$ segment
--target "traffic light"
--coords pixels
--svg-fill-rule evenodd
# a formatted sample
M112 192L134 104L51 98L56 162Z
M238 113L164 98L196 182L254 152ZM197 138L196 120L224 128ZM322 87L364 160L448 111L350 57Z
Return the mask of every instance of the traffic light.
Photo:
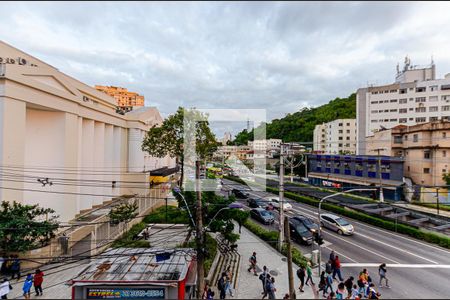
M324 243L323 238L318 232L315 232L314 235L314 240L318 245L322 245Z

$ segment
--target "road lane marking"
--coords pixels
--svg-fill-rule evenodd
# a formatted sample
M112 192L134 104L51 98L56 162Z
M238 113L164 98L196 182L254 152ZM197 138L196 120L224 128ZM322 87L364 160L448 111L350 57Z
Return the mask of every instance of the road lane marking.
M389 244L372 238L362 234L355 232L354 235L356 235L360 236L365 239L368 239L377 242L386 246L397 250L403 252L421 259L425 260L434 264L439 264L439 263L429 259L413 253L403 249L397 247Z
M425 264L386 264L387 267L392 268L422 268L441 269L450 269L450 265L445 265ZM380 263L341 263L341 267L379 267Z
M354 246L362 249L366 251L367 252L371 253L383 258L391 261L397 264L399 264L401 263L393 259L387 257L381 254L364 247L363 247L356 243L351 242L346 239L342 238L338 236L334 236L333 234L333 237L343 241L350 244Z

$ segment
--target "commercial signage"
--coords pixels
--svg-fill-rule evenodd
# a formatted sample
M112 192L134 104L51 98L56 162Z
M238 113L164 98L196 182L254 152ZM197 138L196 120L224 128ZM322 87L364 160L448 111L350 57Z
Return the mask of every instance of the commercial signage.
M341 188L342 186L341 184L332 182L330 181L323 180L322 183L323 186L325 186L337 188Z
M87 299L165 299L165 288L87 288Z

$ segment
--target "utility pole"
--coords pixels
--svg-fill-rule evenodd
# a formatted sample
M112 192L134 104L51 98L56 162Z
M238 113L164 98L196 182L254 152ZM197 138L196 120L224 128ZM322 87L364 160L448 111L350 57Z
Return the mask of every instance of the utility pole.
M200 167L201 161L197 159L196 164L196 192L197 196L196 207L196 233L197 267L197 298L201 298L202 293L204 288L204 249L203 226L203 217L202 206L200 176Z
M285 239L287 246L287 258L288 268L289 288L289 299L296 299L295 293L294 280L292 261L291 243L290 234L289 221L287 215L284 220L284 231Z
M437 187L436 189L436 193L437 209L437 215L439 215L439 208L440 210L439 203L439 187Z
M281 144L280 147L280 168L279 177L280 175L279 184L279 235L278 248L281 253L282 248L283 238L284 226L283 228L284 218L284 161L283 144Z

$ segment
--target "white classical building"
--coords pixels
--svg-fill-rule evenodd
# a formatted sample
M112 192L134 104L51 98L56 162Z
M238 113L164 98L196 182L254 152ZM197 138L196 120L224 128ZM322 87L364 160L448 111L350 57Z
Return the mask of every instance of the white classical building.
M355 154L356 150L356 119L337 119L330 122L321 124L315 126L313 137L313 150L318 153L335 154Z
M435 63L431 62L430 66L420 67L411 65L410 59L406 57L404 66L402 70L397 65L397 73L395 82L391 84L378 86L372 86L358 89L357 94L357 122L358 126L357 141L358 146L357 150L357 154L374 154L372 153L367 153L366 144L366 137L371 136L376 132L380 130L392 128L400 124L410 126L439 120L450 121L450 74L448 74L442 79L436 79Z
M152 126L161 123L162 118L157 109L153 107L145 107L123 114L118 110L115 99L61 72L54 67L1 41L0 42L0 200L17 201L26 204L38 204L43 207L53 208L59 216L60 221L67 222L86 211L99 206L119 195L148 195L149 171L163 167L175 167L175 162L172 158L156 159L141 151L141 144L146 131ZM141 203L146 209L148 204Z

